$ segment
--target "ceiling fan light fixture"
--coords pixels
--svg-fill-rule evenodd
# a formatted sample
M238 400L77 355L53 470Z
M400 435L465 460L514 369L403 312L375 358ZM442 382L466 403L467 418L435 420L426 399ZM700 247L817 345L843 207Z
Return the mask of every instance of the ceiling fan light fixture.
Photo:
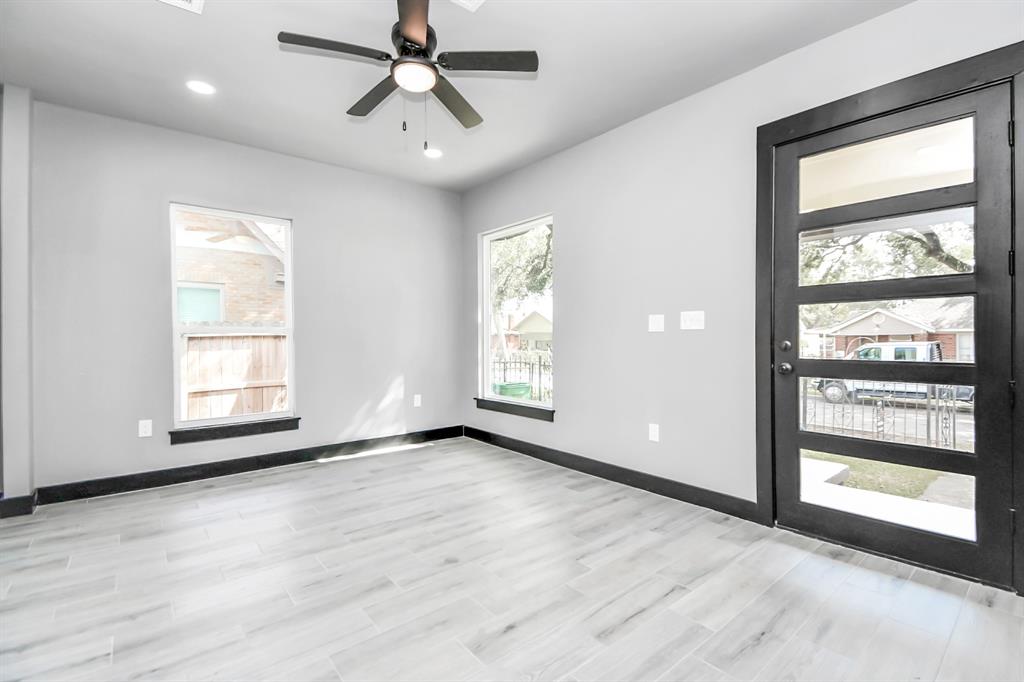
M212 95L216 93L216 88L212 85L204 81L196 80L190 80L186 82L186 87L193 92L202 95Z
M396 84L401 88L409 92L418 93L429 91L437 84L438 74L436 67L426 59L415 57L401 57L394 62L391 69L392 76Z

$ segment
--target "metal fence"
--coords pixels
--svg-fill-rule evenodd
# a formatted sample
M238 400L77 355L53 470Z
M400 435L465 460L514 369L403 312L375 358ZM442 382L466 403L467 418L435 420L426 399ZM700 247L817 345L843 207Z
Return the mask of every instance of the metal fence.
M968 387L901 382L840 382L836 380L803 377L801 381L800 392L801 429L821 433L974 452L975 439L973 392L967 393ZM831 395L827 386L843 383L843 390Z
M527 356L516 356L504 360L498 359L492 360L490 373L492 389L496 394L542 402L550 402L553 388L553 368L551 355L529 355Z

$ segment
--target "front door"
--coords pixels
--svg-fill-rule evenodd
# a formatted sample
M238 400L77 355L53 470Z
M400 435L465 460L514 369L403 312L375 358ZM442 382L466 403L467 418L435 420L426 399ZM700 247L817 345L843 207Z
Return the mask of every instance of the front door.
M1011 345L1011 150L1007 136L1011 98L1009 85L1002 84L894 113L777 147L775 156L774 311L774 391L777 521L781 525L829 539L1003 585L1011 584Z

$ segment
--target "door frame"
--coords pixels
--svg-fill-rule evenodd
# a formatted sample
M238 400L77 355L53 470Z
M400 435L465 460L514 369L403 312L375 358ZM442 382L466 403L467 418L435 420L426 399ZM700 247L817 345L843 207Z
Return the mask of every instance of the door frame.
M775 147L842 127L951 97L999 83L1009 83L1011 87L1011 118L1024 111L1024 45L1022 41L829 103L758 127L757 132L755 365L757 494L758 520L766 525L775 525L776 516L774 396L774 173ZM1013 476L1013 502L1015 510L1024 510L1024 381L1024 280L1024 276L1013 279L1013 317L1014 341L1011 377L1017 381L1018 405L1015 411L1012 460ZM1024 201L1015 201L1016 197L1024 197L1024 131L1017 125L1017 140L1011 151L1012 214L1011 227L1017 272L1024 272ZM1013 583L1018 592L1024 593L1024 533L1023 529L1013 537ZM1008 142L1015 129L1012 122L1007 130ZM1024 525L1024 517L1016 525Z

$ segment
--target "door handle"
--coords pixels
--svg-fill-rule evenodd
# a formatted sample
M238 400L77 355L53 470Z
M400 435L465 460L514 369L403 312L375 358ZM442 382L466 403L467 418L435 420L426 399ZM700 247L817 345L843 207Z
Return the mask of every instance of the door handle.
M786 375L792 373L793 367L791 363L783 362L778 365L777 369L778 373L782 375Z

